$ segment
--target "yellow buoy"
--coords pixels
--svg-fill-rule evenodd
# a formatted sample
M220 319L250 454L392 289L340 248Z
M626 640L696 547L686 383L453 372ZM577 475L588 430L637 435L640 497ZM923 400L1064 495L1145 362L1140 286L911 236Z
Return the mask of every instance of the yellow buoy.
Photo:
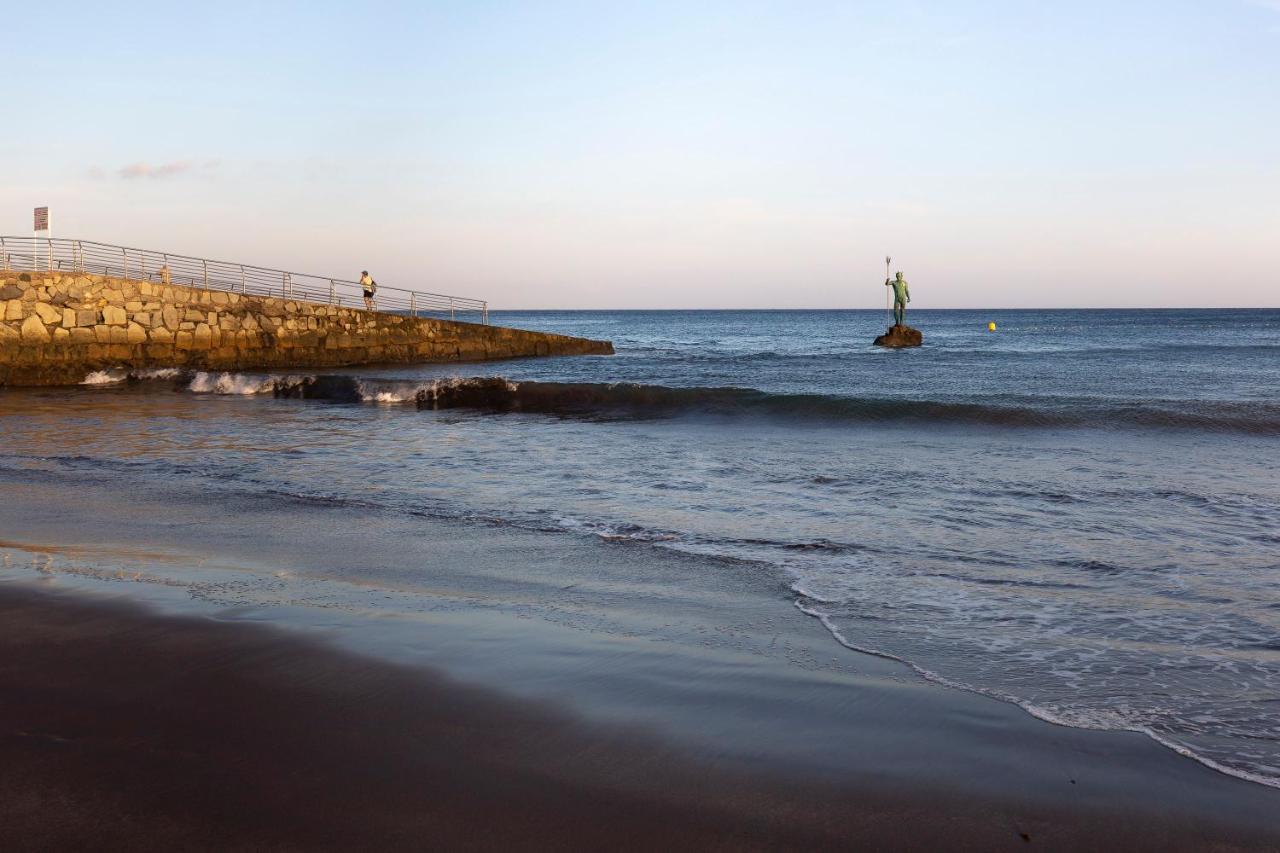
M996 331L997 327L996 323L993 321L988 323L988 330L992 332Z

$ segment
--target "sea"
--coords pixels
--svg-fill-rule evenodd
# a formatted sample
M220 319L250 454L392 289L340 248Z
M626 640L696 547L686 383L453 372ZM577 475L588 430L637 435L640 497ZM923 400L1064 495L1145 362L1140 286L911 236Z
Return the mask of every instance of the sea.
M287 373L96 372L76 388L0 392L0 471L173 481L270 500L311 500L488 526L514 527L699 558L679 563L689 571L734 573L746 566L772 573L798 618L818 620L837 645L898 661L916 677L1017 704L1036 717L1064 726L1138 732L1224 773L1280 788L1280 310L917 310L908 317L925 335L923 347L888 351L869 343L886 325L883 311L495 311L492 323L611 340L617 355Z

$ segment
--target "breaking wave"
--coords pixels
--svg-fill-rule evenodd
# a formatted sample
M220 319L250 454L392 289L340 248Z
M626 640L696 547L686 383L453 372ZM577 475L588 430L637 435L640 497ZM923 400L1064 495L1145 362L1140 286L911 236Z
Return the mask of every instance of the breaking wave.
M87 374L80 384L85 385L111 385L129 381L164 380L174 379L184 374L182 370L175 368L161 368L156 369L128 371L120 370L105 370L95 371Z
M912 422L936 425L1066 428L1126 428L1181 429L1280 435L1280 403L1161 400L1136 403L1100 399L1020 398L989 402L766 392L742 387L683 387L622 383L516 382L503 377L444 378L425 381L374 378L346 375L286 375L159 370L134 372L100 371L87 375L82 384L99 385L174 379L179 390L202 394L256 395L350 403L415 405L418 409L469 409L490 412L517 412L573 417L667 418L683 416L758 417L837 423Z

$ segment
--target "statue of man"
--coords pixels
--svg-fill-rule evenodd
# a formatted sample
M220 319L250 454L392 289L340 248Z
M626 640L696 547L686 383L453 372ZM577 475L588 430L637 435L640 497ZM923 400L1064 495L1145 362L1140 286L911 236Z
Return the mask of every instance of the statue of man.
M901 271L897 271L895 279L886 279L885 286L893 288L894 296L894 302L893 309L895 324L901 326L904 320L906 305L910 300L908 284Z

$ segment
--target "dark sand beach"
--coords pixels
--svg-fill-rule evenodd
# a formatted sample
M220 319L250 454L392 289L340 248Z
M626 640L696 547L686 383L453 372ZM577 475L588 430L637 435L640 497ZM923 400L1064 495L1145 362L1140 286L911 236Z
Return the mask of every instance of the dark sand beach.
M1067 729L1036 720L1012 705L919 681L896 664L840 650L821 627L782 599L768 576L696 574L676 556L529 532L373 514L352 527L337 508L277 501L217 500L177 488L137 487L122 501L118 489L10 473L4 478L0 529L6 581L0 588L0 847L7 849L643 849L1268 850L1280 843L1273 817L1280 792L1214 772L1137 734ZM320 607L308 575L322 586L350 589ZM432 565L429 584L390 567ZM362 593L384 603L373 613Z
M921 777L913 788L879 788L872 775L852 766L843 781L818 784L770 767L748 769L726 757L675 748L650 733L588 724L542 704L511 702L432 674L327 649L266 628L152 614L121 603L90 603L65 594L10 588L0 593L0 617L7 662L0 669L4 768L0 775L0 839L8 850L111 849L955 849L1266 850L1274 837L1258 826L1093 805L1074 807L1065 787L1057 805L1009 786L1005 796L966 793ZM1085 786L1102 759L1077 756Z

